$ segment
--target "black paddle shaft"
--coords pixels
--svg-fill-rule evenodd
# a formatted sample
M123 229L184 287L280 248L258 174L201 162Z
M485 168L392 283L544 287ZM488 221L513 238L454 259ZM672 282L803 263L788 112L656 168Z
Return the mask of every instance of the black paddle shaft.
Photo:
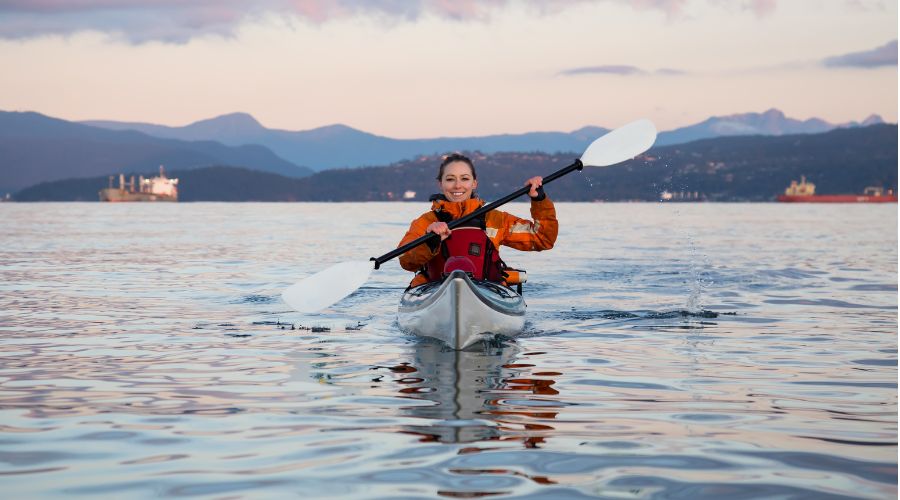
M465 216L448 223L449 229L456 228L477 217L501 206L529 192L531 186L525 186L502 198L488 204ZM373 257L369 259L374 262L374 268L379 269L380 265L398 256L403 254L433 238L440 238L436 233L428 233L407 244L397 248L379 257ZM543 184L546 184L573 171L582 170L584 166L580 159L576 159L574 163L551 174L543 178Z

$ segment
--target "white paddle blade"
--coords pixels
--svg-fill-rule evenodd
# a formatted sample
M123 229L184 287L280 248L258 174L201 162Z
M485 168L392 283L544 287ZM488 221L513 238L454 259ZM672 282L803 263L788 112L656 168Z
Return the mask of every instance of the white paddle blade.
M282 300L297 312L306 313L313 313L332 305L355 291L365 284L374 268L374 264L370 261L351 261L337 264L323 270L287 288L282 294Z
M628 160L649 149L655 141L657 132L653 123L645 118L630 123L614 130L599 138L589 145L582 156L581 161L584 166L600 167L613 165Z

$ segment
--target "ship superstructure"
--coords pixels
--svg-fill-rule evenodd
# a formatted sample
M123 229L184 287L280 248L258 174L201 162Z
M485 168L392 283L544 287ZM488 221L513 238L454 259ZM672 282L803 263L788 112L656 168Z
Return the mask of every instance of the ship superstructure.
M178 201L178 179L166 177L164 166L160 166L159 175L151 178L146 178L139 176L137 182L134 175L130 175L130 181L126 182L124 174L119 174L119 184L118 188L113 187L114 176L109 176L109 185L99 192L100 201L115 202L150 201Z

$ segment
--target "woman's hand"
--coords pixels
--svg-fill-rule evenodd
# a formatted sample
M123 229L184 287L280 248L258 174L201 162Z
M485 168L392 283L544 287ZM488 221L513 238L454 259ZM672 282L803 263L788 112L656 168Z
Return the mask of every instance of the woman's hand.
M529 197L534 198L539 197L538 188L542 186L542 176L536 176L526 180L525 185L530 186Z
M433 222L426 228L426 232L430 232L439 235L442 241L450 236L451 232L447 224L443 222Z

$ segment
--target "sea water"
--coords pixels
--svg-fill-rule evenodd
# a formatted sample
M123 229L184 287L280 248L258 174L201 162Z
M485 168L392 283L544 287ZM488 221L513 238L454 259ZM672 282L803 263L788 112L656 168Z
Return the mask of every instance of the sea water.
M897 495L897 205L687 204L557 204L561 228L555 249L545 252L502 251L508 264L528 270L526 332L516 339L502 339L461 352L400 332L396 322L396 303L411 276L393 261L380 268L360 291L319 314L296 314L280 301L280 291L329 264L381 255L395 247L413 218L428 209L424 203L320 204L8 204L0 204L0 488L4 498L190 497L231 498L468 498L481 496L531 498L889 498ZM511 204L506 210L528 217L528 205Z

